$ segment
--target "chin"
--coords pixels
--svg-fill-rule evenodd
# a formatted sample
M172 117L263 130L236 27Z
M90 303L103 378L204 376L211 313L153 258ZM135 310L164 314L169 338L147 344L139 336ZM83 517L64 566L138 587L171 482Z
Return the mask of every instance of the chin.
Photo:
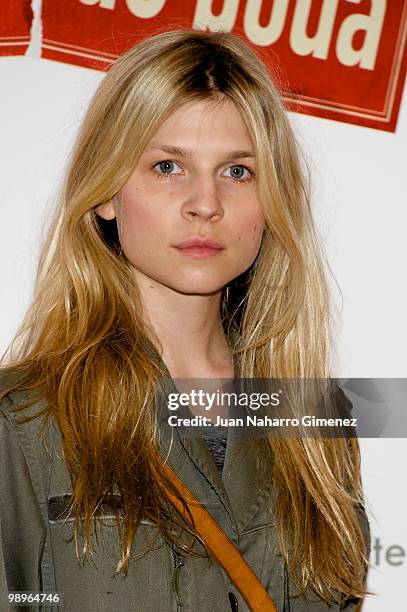
M179 284L172 286L173 289L178 292L187 295L212 295L217 293L221 291L223 286L215 285L211 284L209 287L209 285L194 283L186 283L181 285Z
M183 279L178 278L172 282L163 283L182 294L209 295L219 293L228 281L224 282L213 278L209 279L185 278Z

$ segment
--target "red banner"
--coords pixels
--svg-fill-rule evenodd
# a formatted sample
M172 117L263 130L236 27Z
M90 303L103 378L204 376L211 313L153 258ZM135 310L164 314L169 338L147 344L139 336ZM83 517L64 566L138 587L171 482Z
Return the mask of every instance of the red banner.
M156 32L181 27L192 27L196 29L232 31L244 37L264 58L283 89L287 106L290 110L388 131L395 131L407 65L406 42L407 18L407 2L403 0L57 0L42 0L43 41L41 57L105 71L117 57L140 40Z
M0 3L0 56L20 55L24 55L28 47L30 40L30 31L32 20L31 0L7 0Z

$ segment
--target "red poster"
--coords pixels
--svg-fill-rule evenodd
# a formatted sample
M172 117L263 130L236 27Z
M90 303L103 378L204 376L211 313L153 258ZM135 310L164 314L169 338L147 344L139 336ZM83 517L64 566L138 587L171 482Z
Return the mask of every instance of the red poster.
M105 71L117 57L136 42L159 31L183 27L208 30L220 29L238 34L260 52L283 89L286 102L290 110L388 131L395 131L405 77L407 60L406 48L407 4L404 0L57 0L42 0L43 41L41 57Z
M19 55L24 55L30 41L30 31L32 19L31 0L8 0L0 3L0 56Z
M406 69L406 49L407 3L402 0L249 0L198 1L194 0L59 0L58 4L51 0L43 0L44 35L43 57L103 70L124 50L142 38L162 29L184 26L205 29L219 28L238 33L259 50L275 72L278 63L279 80L284 84L286 103L291 110L390 131L395 129Z

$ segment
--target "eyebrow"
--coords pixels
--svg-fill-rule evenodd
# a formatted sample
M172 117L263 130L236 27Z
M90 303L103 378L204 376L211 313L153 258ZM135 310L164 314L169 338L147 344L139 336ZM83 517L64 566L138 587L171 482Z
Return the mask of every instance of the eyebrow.
M186 150L176 146L162 144L156 143L152 143L145 148L144 151L148 151L158 149L163 151L171 155L186 158L190 157L191 153L189 150ZM234 150L236 151L231 151L225 154L226 160L231 160L245 158L255 158L253 151L241 150Z

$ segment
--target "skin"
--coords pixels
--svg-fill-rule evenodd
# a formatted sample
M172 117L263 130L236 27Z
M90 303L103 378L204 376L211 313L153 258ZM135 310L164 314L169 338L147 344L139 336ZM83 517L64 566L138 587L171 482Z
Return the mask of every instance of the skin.
M232 101L212 99L185 104L175 111L161 125L145 149L130 178L116 198L99 206L96 212L105 219L117 219L122 249L132 266L141 294L149 324L160 339L163 358L173 378L190 377L234 377L231 354L220 320L220 302L222 288L250 267L259 251L264 225L264 218L257 198L254 151L250 135L240 113ZM215 256L205 259L192 259L174 247L185 239L196 236L215 239L225 248ZM185 156L162 147L177 147L189 153ZM230 155L237 151L251 153L251 157Z

